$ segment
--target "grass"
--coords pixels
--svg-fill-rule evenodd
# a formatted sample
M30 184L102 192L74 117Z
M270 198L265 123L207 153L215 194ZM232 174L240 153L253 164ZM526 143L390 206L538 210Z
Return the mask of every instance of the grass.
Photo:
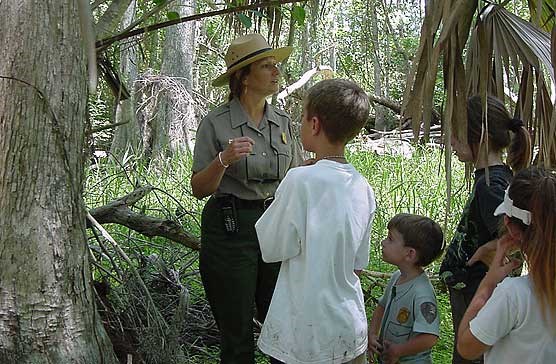
M376 271L391 272L395 267L380 261L380 242L386 234L387 221L396 213L407 212L428 216L437 221L443 226L446 238L449 242L468 193L454 192L450 206L450 214L446 216L444 157L439 149L417 147L409 158L398 155L377 155L371 152L353 151L348 154L348 159L368 180L375 192L378 205L371 236L371 258L368 269ZM160 160L146 167L129 155L117 163L114 158L107 158L90 167L87 174L85 201L89 208L100 206L131 192L135 186L148 184L154 186L155 190L140 201L134 208L147 214L180 221L184 228L198 236L199 230L200 212L204 203L192 197L189 184L191 160L191 155L176 155L166 160ZM143 255L156 254L168 261L170 266L179 271L183 263L182 257L189 257L187 250L163 239L156 238L148 239L122 226L113 225L106 228L119 241L132 241L123 246L137 265L141 266L141 260L134 252L140 249ZM440 340L433 350L433 363L445 363L451 361L453 333L447 292L437 288L441 326ZM197 351L187 359L186 363L214 363L218 353L217 347L204 348L205 353ZM465 191L464 170L461 164L453 162L452 191ZM193 298L202 296L202 286L198 280L188 280L187 284ZM377 298L382 294L380 287L375 287L371 291L372 297ZM427 270L431 273L437 272L439 263L435 262ZM263 355L257 354L257 363L268 363ZM370 299L368 310L369 315L375 307ZM363 286L367 288L371 281L363 279ZM96 269L94 275L101 276Z

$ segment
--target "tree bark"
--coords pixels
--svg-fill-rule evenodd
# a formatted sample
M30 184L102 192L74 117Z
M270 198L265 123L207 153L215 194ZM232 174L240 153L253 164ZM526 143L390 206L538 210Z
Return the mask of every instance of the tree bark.
M85 228L85 212L82 197L84 152L84 131L86 124L86 105L87 95L85 65L75 0L22 0L0 2L0 139L0 270L0 363L36 364L67 363L116 364L117 360L96 311L90 277Z

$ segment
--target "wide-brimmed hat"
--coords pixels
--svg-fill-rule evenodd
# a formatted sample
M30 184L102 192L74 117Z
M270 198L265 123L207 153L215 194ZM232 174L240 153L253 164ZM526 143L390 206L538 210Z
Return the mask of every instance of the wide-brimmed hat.
M224 58L227 67L227 71L215 79L212 83L213 86L222 86L226 84L231 74L249 64L261 59L268 57L275 57L278 63L284 60L292 53L293 47L285 47L273 49L261 34L254 33L238 37L232 41Z

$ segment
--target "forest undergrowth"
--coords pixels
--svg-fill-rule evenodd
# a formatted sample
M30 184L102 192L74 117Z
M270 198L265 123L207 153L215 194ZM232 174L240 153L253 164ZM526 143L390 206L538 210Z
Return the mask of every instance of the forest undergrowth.
M104 224L105 232L89 228L89 243L99 311L121 361L126 363L130 356L133 363L188 363L197 364L218 362L218 333L205 298L198 272L198 252L179 243L160 237L147 237L122 225ZM454 159L452 163L452 196L447 214L444 156L440 148L418 146L411 148L411 155L391 154L380 155L355 147L349 149L348 160L366 177L376 193L378 207L371 234L371 256L368 271L390 273L396 268L381 261L380 242L384 237L388 220L397 213L405 212L425 215L440 223L449 242L468 193L463 165ZM189 184L191 156L185 153L167 159L154 161L146 165L132 155L125 156L119 161L110 156L97 160L88 168L84 199L89 210L105 205L130 193L139 187L152 186L151 192L130 207L132 211L160 219L174 221L184 230L198 238L200 231L200 215L204 202L193 197ZM451 362L453 332L447 292L436 279L439 261L427 268L437 292L441 322L440 340L433 349L433 361L440 364ZM368 274L362 278L369 318L387 280ZM257 363L268 363L264 355L257 353Z

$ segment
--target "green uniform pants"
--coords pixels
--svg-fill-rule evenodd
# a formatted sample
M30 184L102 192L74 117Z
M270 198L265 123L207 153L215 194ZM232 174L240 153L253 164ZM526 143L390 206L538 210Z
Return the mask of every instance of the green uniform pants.
M203 209L201 235L200 271L207 298L220 332L221 339L220 356L222 364L254 364L253 317L256 309L258 321L263 322L268 310L280 268L280 263L267 264L262 261L259 245L254 225L263 212L263 209L237 209L239 231L231 235L225 232L221 211L216 198L211 197Z

